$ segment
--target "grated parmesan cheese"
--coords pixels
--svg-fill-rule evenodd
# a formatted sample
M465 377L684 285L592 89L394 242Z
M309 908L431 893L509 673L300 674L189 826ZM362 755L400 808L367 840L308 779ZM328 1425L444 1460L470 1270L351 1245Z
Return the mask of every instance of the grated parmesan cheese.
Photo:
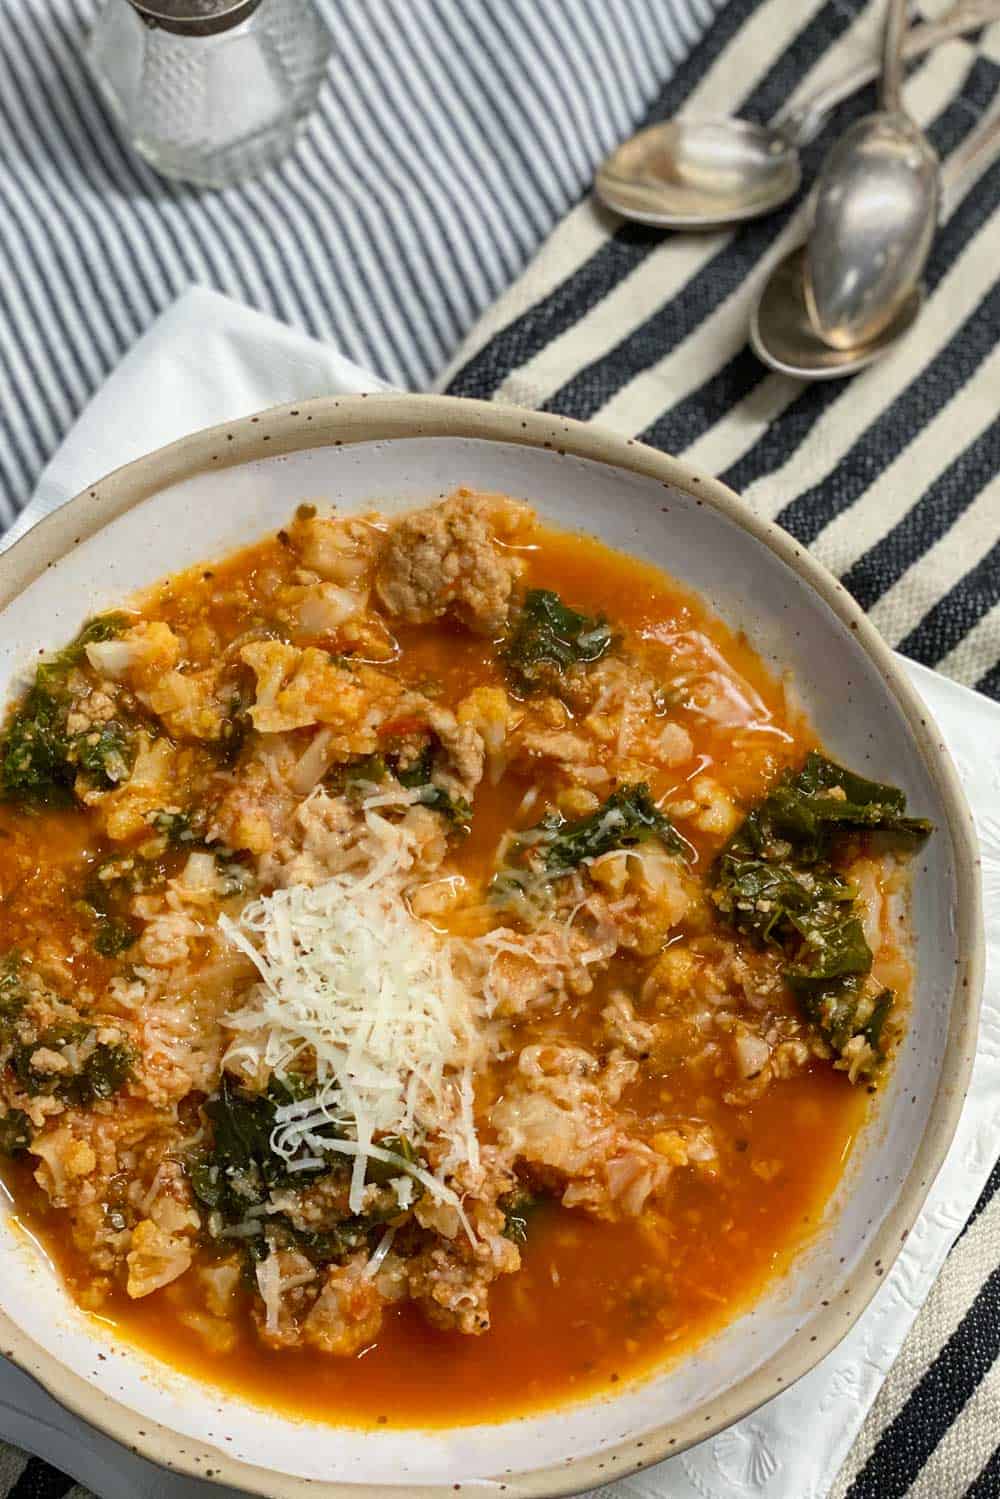
M479 1148L472 1108L474 1068L482 1061L485 1046L481 1002L455 970L452 940L412 914L403 892L415 858L407 829L379 814L390 799L375 794L362 804L365 820L364 863L315 886L292 886L247 904L237 921L220 916L220 925L230 941L253 961L261 978L245 1005L223 1022L235 1034L224 1059L252 1070L286 1074L300 1058L315 1069L316 1093L277 1109L271 1149L302 1167L333 1151L353 1159L349 1205L354 1214L363 1209L367 1161L376 1160L395 1166L409 1190L397 1193L401 1207L412 1198L411 1177L461 1213L460 1199L444 1178L463 1162L478 1169ZM432 1137L445 1147L435 1170L407 1161L375 1142L388 1134L402 1135L420 1150ZM405 794L391 798L393 806L407 806Z
M386 1230L363 1270L362 1275L364 1279L374 1278L381 1266L392 1245L396 1232L395 1227L391 1227Z
M279 1321L282 1289L279 1261L277 1255L269 1255L265 1258L258 1261L255 1267L255 1274L259 1291L265 1308L265 1328L271 1334L279 1333L280 1325Z

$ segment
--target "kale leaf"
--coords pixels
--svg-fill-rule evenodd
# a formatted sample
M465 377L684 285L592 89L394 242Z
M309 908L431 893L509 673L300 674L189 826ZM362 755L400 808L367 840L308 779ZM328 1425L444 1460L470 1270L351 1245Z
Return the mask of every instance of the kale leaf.
M365 788L382 782L389 773L390 768L385 757L380 753L373 753L335 764L323 776L323 784L332 791L346 795L352 799L360 799L365 793Z
M228 705L228 714L223 723L219 741L219 758L224 767L231 768L236 765L248 736L252 729L250 710L254 700L251 692L240 689L233 694Z
M747 818L729 847L766 856L787 843L799 862L812 863L829 858L835 846L845 833L871 831L907 848L917 847L930 833L932 825L926 820L906 816L906 795L897 787L864 779L813 750L798 774L786 774Z
M881 1048L881 1037L885 1022L891 1010L895 998L894 991L886 987L875 1000L868 1018L862 1027L861 1032L869 1043L874 1051L878 1052Z
M271 1143L278 1107L310 1097L315 1086L311 1079L290 1073L279 1078L274 1074L265 1093L252 1093L224 1073L217 1093L202 1106L212 1129L212 1142L189 1153L185 1166L195 1197L209 1211L208 1230L215 1237L228 1238L227 1229L239 1224L238 1241L251 1264L266 1258L274 1249L296 1248L317 1265L340 1261L369 1243L369 1234L400 1211L395 1200L387 1210L327 1219L309 1230L295 1224L287 1212L262 1211L273 1189L307 1186L320 1175L349 1169L342 1155L329 1158L320 1164L290 1169L291 1163L273 1150ZM369 1181L381 1183L401 1174L399 1168L372 1162L368 1172ZM417 1159L410 1142L394 1137L381 1142L408 1161ZM335 1139L335 1127L324 1124L319 1133Z
M404 788L418 792L417 804L426 806L448 818L457 832L466 832L471 825L472 808L467 799L453 795L432 780L436 743L429 739L414 760L402 768L399 753L376 753L359 757L349 762L335 766L324 778L324 785L351 798L364 796L366 786L377 785L391 774Z
M72 668L83 660L87 644L115 637L129 623L124 615L110 614L92 619L68 647L38 664L33 684L19 709L10 720L0 740L0 785L8 798L23 802L66 801L76 775L77 765L90 758L94 770L103 777L121 768L125 750L123 732L118 725L114 750L107 740L101 748L88 746L89 734L70 737L65 729L70 700L66 680Z
M15 1046L11 1061L17 1080L30 1096L55 1095L79 1107L87 1107L97 1100L110 1098L122 1088L132 1074L132 1053L124 1043L98 1043L87 1055L78 1069L68 1072L51 1072L35 1065L35 1056L43 1049L64 1056L66 1048L80 1045L94 1028L86 1022L50 1026L32 1042Z
M110 916L102 916L96 926L93 939L94 948L100 955L110 958L118 956L134 944L139 936L138 928L127 919Z
M86 1106L97 1099L108 1099L120 1090L132 1074L132 1053L126 1045L119 1043L115 1044L99 1043L84 1064L82 1071L69 1086L69 1095L72 1101L81 1106Z
M685 857L688 850L667 816L656 807L645 783L618 787L594 813L575 820L567 820L557 813L549 813L536 825L515 838L508 849L506 866L493 878L488 893L493 902L516 907L533 886L533 874L555 879L576 869L584 860L635 847L655 838L670 852Z
M0 743L0 782L6 795L13 800L30 801L66 800L75 775L68 758L69 742L65 732L66 704L47 688L36 682L27 695L23 705L10 721Z
M190 1156L186 1167L196 1196L205 1206L220 1211L227 1220L239 1221L250 1207L262 1204L273 1187L283 1186L329 1170L327 1163L290 1173L289 1162L270 1147L277 1108L295 1100L297 1088L274 1077L266 1093L256 1093L242 1087L224 1071L218 1092L202 1106L213 1131L212 1145Z
M27 993L23 979L21 955L15 950L10 950L0 963L0 1044L8 1043L14 1038L17 1024L24 1010L27 1000Z
M435 783L428 782L418 788L418 803L440 813L449 820L458 832L467 832L471 825L472 817L472 806L466 798L452 795Z
M71 643L50 660L49 665L58 667L65 670L82 662L87 645L102 642L116 638L126 630L130 623L128 616L119 612L109 612L108 614L96 616L87 623Z
M398 757L389 757L389 768L403 787L410 789L426 786L430 781L433 765L433 746L429 741L421 750L417 758L405 768L399 768Z
M785 971L787 980L795 986L824 982L849 975L866 974L871 968L872 954L867 942L861 920L854 912L854 901L847 907L840 901L832 903L819 901L808 911L789 916L801 939L794 962L789 963Z
M599 617L589 617L570 608L551 590L535 589L528 592L512 624L502 655L512 681L522 692L530 693L554 672L559 673L577 663L589 663L600 659L612 645L612 631L607 621Z
M797 774L787 773L746 818L716 861L713 897L731 924L760 945L779 947L786 959L784 977L797 996L804 1015L839 1053L854 1035L863 1035L878 1053L894 995L886 989L873 1002L865 981L874 962L857 905L858 892L830 863L852 837L865 833L907 850L919 845L932 829L928 821L907 816L905 794L896 787L864 779L814 751Z
M356 760L344 768L345 778L350 782L366 782L370 784L377 784L386 778L388 770L385 758L380 753L372 753Z
M722 854L717 865L716 901L735 926L761 944L784 946L786 941L817 919L828 926L840 907L851 908L857 892L828 866L800 866L791 862L749 857L734 851L735 839Z
M672 853L684 854L685 846L667 816L658 809L651 798L647 783L621 786L593 813L576 820L563 822L545 844L545 866L550 873L561 873L576 867L585 859L594 858L613 851L633 848L655 837Z
M882 1053L882 1033L895 999L894 991L885 988L873 996L867 993L864 977L848 975L840 980L825 984L792 985L796 990L801 1008L805 1017L838 1054L856 1034L863 1036L877 1056Z
M670 821L652 802L647 783L619 787L595 812L575 820L566 820L551 814L529 833L533 835L523 846L536 846L542 853L546 872L556 875L568 872L584 861L615 851L633 848L656 837L671 853L684 854L685 846Z
M32 1136L31 1125L27 1115L19 1109L13 1109L0 1116L0 1154L10 1157L21 1153L29 1146Z
M104 957L116 957L133 945L140 934L140 927L128 915L128 904L135 892L157 882L161 876L158 867L137 857L123 860L113 859L90 869L77 906L95 919L92 940L96 951Z
M418 1157L416 1150L408 1138L400 1135L388 1135L376 1141L379 1147L399 1157L401 1164L392 1163L370 1158L366 1166L366 1182L384 1186L401 1175L406 1174L406 1165L415 1165L426 1168L426 1161ZM414 1179L413 1184L414 1191L413 1200L422 1194L423 1189L421 1184Z
M366 1215L353 1216L317 1229L304 1229L295 1225L287 1214L267 1215L267 1240L251 1241L251 1252L255 1259L266 1258L271 1249L295 1248L314 1265L321 1266L340 1261L367 1245L372 1223Z
M387 767L403 787L418 792L418 803L440 813L450 821L458 832L467 832L472 823L472 806L466 798L452 795L431 779L433 768L434 744L430 742L424 746L416 760L403 769L399 769L397 757L388 757Z
M113 720L77 734L68 742L67 759L91 779L96 786L108 789L127 779L134 758L131 736L122 724Z

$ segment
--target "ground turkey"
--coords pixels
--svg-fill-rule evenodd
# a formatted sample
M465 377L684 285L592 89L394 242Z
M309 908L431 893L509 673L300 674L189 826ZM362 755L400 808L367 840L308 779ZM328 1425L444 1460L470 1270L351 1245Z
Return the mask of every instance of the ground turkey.
M501 546L501 538L509 537L529 513L522 507L506 499L460 490L443 503L405 516L390 528L378 565L375 590L388 613L410 624L423 624L448 614L474 632L485 635L498 634L505 624L513 584L521 570L521 559Z

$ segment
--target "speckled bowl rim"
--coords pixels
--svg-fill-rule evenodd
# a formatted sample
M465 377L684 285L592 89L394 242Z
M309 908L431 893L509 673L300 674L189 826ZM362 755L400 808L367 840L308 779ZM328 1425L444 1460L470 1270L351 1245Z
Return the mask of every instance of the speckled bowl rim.
M724 1430L775 1394L808 1372L836 1347L867 1306L911 1229L948 1150L960 1116L975 1054L984 954L978 851L971 816L953 764L923 704L888 647L841 584L781 528L755 515L726 485L691 465L601 428L514 407L438 396L375 395L319 398L279 407L190 435L112 472L46 518L0 557L0 610L74 547L123 513L169 486L198 474L313 447L432 437L476 439L548 449L634 472L677 488L714 509L773 552L806 583L853 633L903 713L940 795L955 853L957 885L956 948L960 955L951 1000L949 1032L938 1087L916 1157L899 1195L836 1304L820 1310L780 1351L714 1401L708 1419L703 1410L599 1452L505 1477L507 1493L520 1499L546 1499L587 1489L654 1464ZM0 1349L65 1407L126 1447L163 1467L276 1499L377 1499L397 1499L403 1489L387 1485L305 1479L254 1466L138 1415L67 1368L0 1312ZM412 1499L447 1499L460 1484L406 1485ZM469 1475L472 1486L498 1488L487 1475Z

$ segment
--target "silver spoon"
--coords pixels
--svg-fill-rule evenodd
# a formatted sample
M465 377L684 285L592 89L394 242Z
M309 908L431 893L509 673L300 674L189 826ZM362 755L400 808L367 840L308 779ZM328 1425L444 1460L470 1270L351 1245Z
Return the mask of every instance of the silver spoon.
M750 343L759 359L777 372L810 381L842 378L866 367L895 347L916 322L925 299L922 286L915 287L892 324L868 343L846 350L833 348L818 337L810 321L804 293L803 268L805 245L800 245L780 261L766 281L750 316ZM958 194L963 178L977 167L980 158L1000 141L1000 111L977 126L946 163L940 175L946 201Z
M805 105L782 111L768 127L729 117L702 118L682 116L647 128L620 145L598 169L594 188L605 205L625 218L663 228L702 230L767 215L794 195L801 183L800 148L816 136L832 108L880 74L879 61L858 66L821 89ZM1000 19L1000 4L981 0L974 4L958 4L944 20L916 25L905 37L902 56L909 62L942 43Z
M902 105L903 64L901 50L906 21L907 0L887 0L880 111L855 122L832 148L821 169L812 198L812 224L807 238L803 275L806 305L815 333L832 348L848 351L876 340L893 322L918 285L934 237L940 204L940 164L935 150Z

